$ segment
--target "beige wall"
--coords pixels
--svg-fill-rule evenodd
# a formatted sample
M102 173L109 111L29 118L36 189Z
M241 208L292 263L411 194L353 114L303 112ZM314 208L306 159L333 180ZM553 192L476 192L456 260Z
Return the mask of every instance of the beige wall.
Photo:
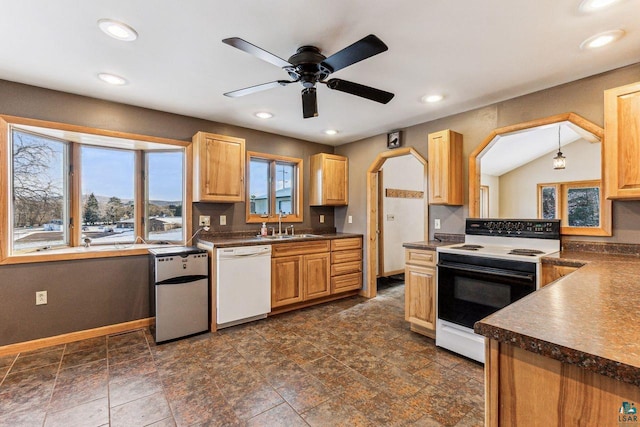
M463 134L464 172L464 187L468 188L468 156L493 129L522 122L566 112L574 112L600 126L604 124L604 90L635 82L640 80L640 63L630 66L484 107L405 128L404 145L413 147L427 158L427 134L448 128ZM386 151L386 135L379 135L349 144L336 147L336 154L347 155L350 160L350 192L351 196L349 207L336 209L336 227L340 230L361 233L368 239L365 222L366 214L366 171L379 153ZM591 238L571 237L573 239L636 243L640 243L640 202L614 202L613 213L613 237ZM429 234L433 236L433 220L441 218L442 232L451 233L464 233L464 220L468 215L468 192L463 207L431 206L429 210L430 225ZM353 224L346 224L345 217L353 214ZM423 240L417 234L413 240ZM424 105L425 109L438 107Z
M537 218L537 184L542 183L568 182L573 181L596 180L601 178L600 164L601 143L592 143L581 139L562 147L562 151L567 160L566 168L562 170L554 170L552 162L555 153L550 153L532 161L503 175L499 179L500 194L499 199L499 217L506 218Z

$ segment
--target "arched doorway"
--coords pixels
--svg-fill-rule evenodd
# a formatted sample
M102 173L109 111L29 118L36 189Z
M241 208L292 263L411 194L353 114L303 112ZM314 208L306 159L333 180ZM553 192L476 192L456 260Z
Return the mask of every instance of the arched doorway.
M411 155L424 165L424 183L423 187L425 192L424 203L424 240L428 240L428 198L426 194L427 188L427 162L413 147L406 147L380 153L368 169L367 174L367 230L366 249L367 261L366 265L367 279L366 288L363 292L363 296L370 298L374 298L377 294L376 274L378 261L377 252L378 241L379 237L378 232L378 209L379 205L378 200L379 195L378 184L378 173L387 159L400 156Z

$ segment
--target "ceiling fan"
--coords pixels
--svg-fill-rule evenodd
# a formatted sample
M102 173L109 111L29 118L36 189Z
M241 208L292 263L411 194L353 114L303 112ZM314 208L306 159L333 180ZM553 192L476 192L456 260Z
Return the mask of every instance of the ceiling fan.
M329 75L339 70L388 50L387 46L377 37L371 34L328 57L322 55L320 49L314 46L301 46L289 59L285 60L250 43L238 37L226 38L222 42L284 69L289 75L292 80L279 80L228 92L223 95L230 97L238 97L280 86L285 86L299 81L302 85L302 99L303 115L304 119L318 116L316 89L316 83L326 84L328 88L358 96L384 104L388 103L395 95L389 92L341 79L333 78L326 80Z

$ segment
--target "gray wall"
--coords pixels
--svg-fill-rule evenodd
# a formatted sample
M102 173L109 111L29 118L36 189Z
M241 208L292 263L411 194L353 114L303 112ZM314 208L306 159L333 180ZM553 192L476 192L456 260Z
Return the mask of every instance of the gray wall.
M427 134L449 128L463 134L464 174L464 189L468 188L468 158L471 152L496 128L567 112L574 112L600 126L604 125L604 90L635 82L640 80L640 63L630 66L480 108L402 129L405 133L403 146L411 146L427 159ZM366 172L379 153L386 151L386 135L379 135L349 144L336 147L336 154L348 156L350 163L350 202L348 207L336 208L336 226L339 231L362 233L367 237L366 218ZM640 243L640 201L613 202L613 237L571 237L572 240L593 240L630 243ZM461 207L429 206L429 236L433 238L433 219L441 219L441 233L464 233L464 219L469 215L468 191L465 195L465 204ZM347 224L347 215L353 215L353 224ZM414 241L421 241L424 237L416 235Z
M60 334L148 317L148 269L146 257L120 257L111 259L56 262L8 266L0 266L0 346ZM245 138L247 150L297 157L304 159L304 223L296 224L296 228L334 229L334 208L312 208L308 207L309 156L319 152L333 152L333 147L245 128L121 104L0 80L0 114L11 115L125 132L190 141L195 132L203 131ZM260 224L246 225L244 203L228 204L193 203L194 225L199 214L212 215L212 231L258 230ZM39 290L47 290L49 302L44 306L35 306L35 292ZM227 226L219 226L219 214L227 215ZM319 214L325 215L325 224L319 224Z

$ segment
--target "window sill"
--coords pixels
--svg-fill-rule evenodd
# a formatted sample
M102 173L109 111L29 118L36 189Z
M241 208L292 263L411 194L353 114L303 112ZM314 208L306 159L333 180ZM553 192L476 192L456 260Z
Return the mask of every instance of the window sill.
M160 247L183 246L180 244L171 245L161 244L137 244L132 246L123 248L116 248L112 245L102 246L94 246L89 248L81 247L74 247L42 251L10 256L0 261L0 265L23 264L45 262L77 260L128 256L136 256L148 254L148 249Z

